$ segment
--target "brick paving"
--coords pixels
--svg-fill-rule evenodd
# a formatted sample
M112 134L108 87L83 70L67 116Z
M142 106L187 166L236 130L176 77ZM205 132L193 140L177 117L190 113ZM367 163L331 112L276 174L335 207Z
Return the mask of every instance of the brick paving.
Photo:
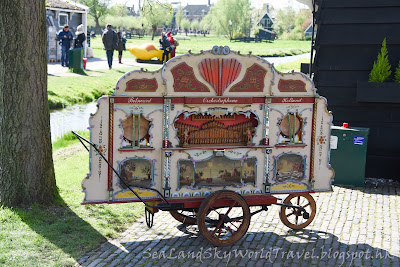
M400 185L396 183L375 185L370 185L364 188L355 188L334 186L334 193L313 194L317 204L317 214L311 225L297 232L288 228L281 223L279 217L279 207L275 206L252 217L250 226L246 235L233 246L224 248L211 246L204 238L198 235L197 226L184 226L172 218L168 212L155 213L153 228L148 229L143 218L136 222L116 240L110 240L77 261L76 266L188 266L299 266L400 266Z

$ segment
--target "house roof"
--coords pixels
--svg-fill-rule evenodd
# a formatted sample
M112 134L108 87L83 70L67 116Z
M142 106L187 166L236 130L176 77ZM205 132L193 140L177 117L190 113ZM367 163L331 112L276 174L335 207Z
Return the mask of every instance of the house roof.
M312 31L312 26L313 26L311 22L310 25L304 30L304 34L305 33L309 30L311 29Z
M272 31L265 29L259 29L261 32L261 30L272 34L277 34L273 31Z
M188 11L190 16L196 15L201 16L203 15L203 9L206 15L209 11L210 10L210 6L206 5L189 5L189 4L183 8L184 11Z
M49 9L63 9L74 10L85 11L89 9L88 7L77 3L73 1L59 0L47 0L46 3L46 8Z
M298 2L306 5L312 10L313 10L313 0L295 0Z
M267 16L273 23L274 20L273 19L268 12L265 12L265 13L259 20L256 24L256 25L260 24L261 20L265 17Z

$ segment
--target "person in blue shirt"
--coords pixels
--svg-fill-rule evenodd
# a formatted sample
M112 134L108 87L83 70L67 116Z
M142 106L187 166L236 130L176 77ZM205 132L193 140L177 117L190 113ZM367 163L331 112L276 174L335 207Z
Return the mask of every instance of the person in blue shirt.
M69 31L69 27L68 25L64 25L63 29L58 32L57 37L60 41L61 47L62 47L61 54L61 65L64 66L69 66L69 51L71 44L72 39L73 41L73 35L71 31Z

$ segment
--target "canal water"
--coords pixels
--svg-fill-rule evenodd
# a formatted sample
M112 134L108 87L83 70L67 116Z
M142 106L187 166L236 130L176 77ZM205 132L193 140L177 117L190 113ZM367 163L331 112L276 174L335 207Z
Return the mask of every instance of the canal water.
M88 122L90 115L97 111L96 103L91 103L87 104L76 105L60 110L51 111L50 116L51 136L53 142L67 133L72 131L87 130L89 126L89 122ZM309 58L311 53L301 54L301 55L281 57L268 57L264 58L269 62L277 65L295 61L302 58Z
M50 116L51 139L54 141L58 139L67 133L73 131L88 130L90 114L94 114L97 110L96 102L88 103L89 104L76 105L59 110L51 111Z

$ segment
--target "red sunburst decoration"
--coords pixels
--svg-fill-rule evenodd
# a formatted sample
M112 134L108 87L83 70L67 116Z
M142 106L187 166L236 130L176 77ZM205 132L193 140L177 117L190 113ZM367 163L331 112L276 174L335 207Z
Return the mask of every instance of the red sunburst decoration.
M213 59L207 58L200 62L199 65L200 72L203 78L213 87L216 92L218 96L221 96L229 85L238 77L241 70L241 63L235 59Z

